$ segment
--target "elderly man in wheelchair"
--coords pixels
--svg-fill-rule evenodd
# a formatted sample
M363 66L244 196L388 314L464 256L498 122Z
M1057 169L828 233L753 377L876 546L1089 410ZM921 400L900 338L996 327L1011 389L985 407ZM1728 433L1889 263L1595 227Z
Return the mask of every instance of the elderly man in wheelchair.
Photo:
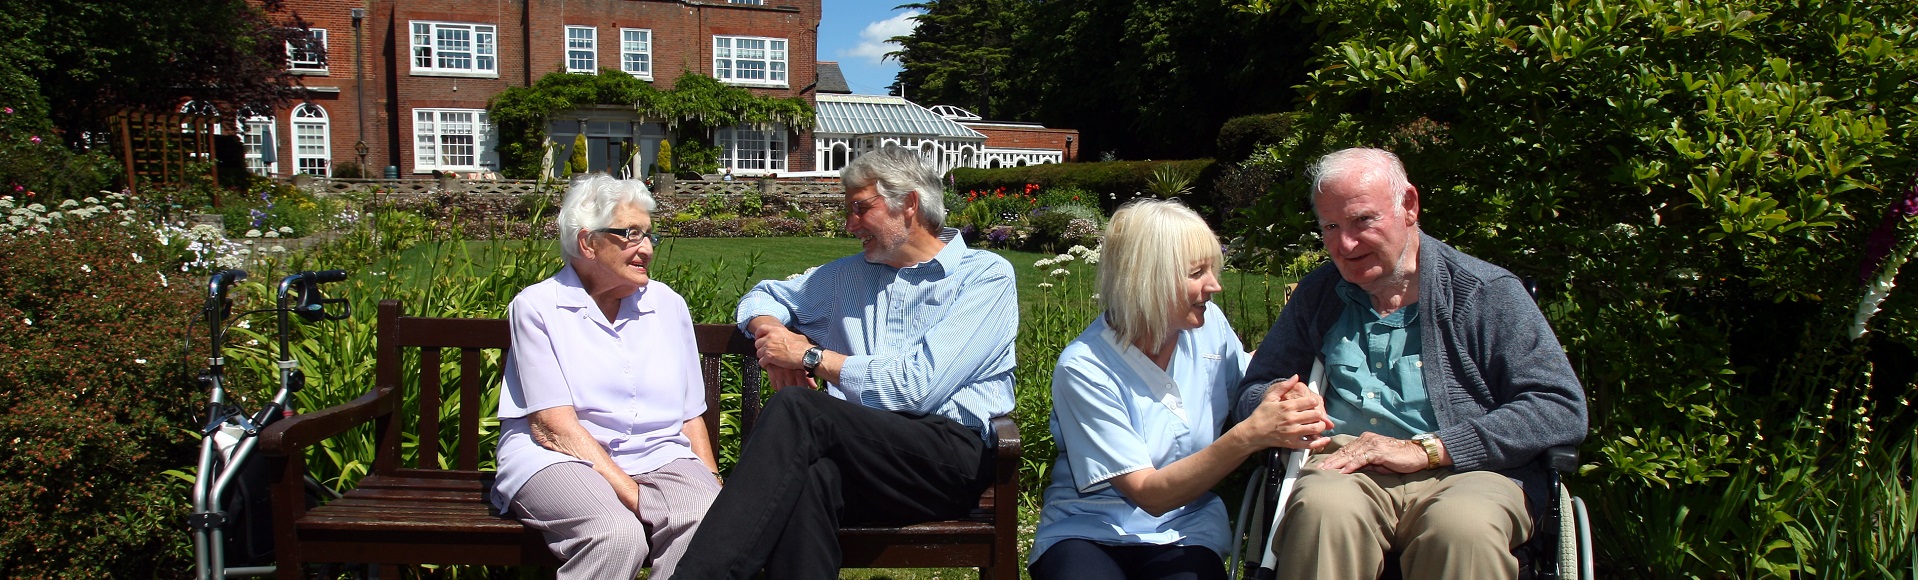
M1345 579L1372 578L1395 566L1408 578L1516 578L1520 567L1513 550L1532 536L1532 517L1546 512L1556 489L1554 474L1537 460L1547 448L1580 443L1588 427L1584 393L1550 327L1517 277L1420 232L1419 197L1395 155L1378 149L1348 149L1327 155L1313 166L1312 203L1331 263L1303 278L1249 365L1235 411L1243 418L1260 405L1267 389L1280 389L1282 404L1294 448L1311 450L1273 539L1279 578ZM1324 381L1310 385L1306 379L1322 364Z

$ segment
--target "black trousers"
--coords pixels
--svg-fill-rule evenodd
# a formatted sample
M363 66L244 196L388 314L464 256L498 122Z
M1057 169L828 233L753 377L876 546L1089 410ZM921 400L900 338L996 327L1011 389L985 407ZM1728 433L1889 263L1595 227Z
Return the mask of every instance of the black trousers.
M992 480L990 450L980 434L942 416L902 414L865 407L810 389L787 388L770 399L742 450L740 459L692 540L675 576L688 579L746 579L763 568L768 578L837 579L841 560L836 529L843 524L901 524L956 518L968 513Z
M1079 539L1066 539L1053 544L1027 569L1034 580L1102 579L1149 580L1224 580L1227 576L1223 562L1219 555L1208 548L1199 546L1161 545L1110 545Z

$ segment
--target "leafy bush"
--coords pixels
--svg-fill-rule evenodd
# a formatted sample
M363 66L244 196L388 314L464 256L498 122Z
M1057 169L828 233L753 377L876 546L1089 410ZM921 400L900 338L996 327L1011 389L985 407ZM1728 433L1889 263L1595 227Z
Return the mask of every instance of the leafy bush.
M91 196L111 185L119 174L119 166L109 156L97 152L75 153L63 145L42 112L0 103L0 189L0 195L11 195L21 200L50 204Z
M1329 149L1360 144L1382 145L1399 152L1422 196L1421 227L1471 253L1543 281L1543 303L1593 400L1594 432L1584 449L1593 462L1580 485L1599 511L1601 549L1622 574L1662 577L1811 573L1844 576L1906 570L1911 560L1911 517L1838 518L1871 498L1844 494L1850 476L1810 478L1810 473L1849 474L1912 489L1910 389L1915 303L1910 295L1891 295L1870 339L1831 341L1863 292L1858 272L1867 233L1918 167L1910 154L1918 128L1918 31L1905 4L1731 0L1678 3L1533 0L1499 5L1347 0L1311 6L1327 32L1296 133L1268 150L1285 167L1301 167ZM1280 249L1310 232L1302 219L1305 183L1298 177L1282 180L1258 207L1232 229L1268 249ZM1852 437L1794 438L1794 427L1831 415L1829 404L1902 427L1860 450ZM1868 559L1815 540L1822 533L1840 546L1869 537L1903 538ZM1854 470L1852 456L1886 461Z
M9 475L0 482L0 517L9 523L0 535L0 569L14 576L141 577L188 567L182 519L187 511L185 485L161 472L194 461L195 389L189 367L201 358L181 351L180 332L197 306L191 283L130 211L96 203L37 211L0 198L0 209L40 226L27 229L0 228L0 280L0 378L0 468Z

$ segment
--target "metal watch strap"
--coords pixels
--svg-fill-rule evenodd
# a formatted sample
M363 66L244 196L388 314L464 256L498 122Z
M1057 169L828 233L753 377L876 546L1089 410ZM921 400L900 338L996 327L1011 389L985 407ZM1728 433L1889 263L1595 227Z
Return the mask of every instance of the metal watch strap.
M823 347L817 346L813 346L805 352L802 358L802 365L808 377L814 377L816 369L823 360Z
M1413 437L1413 441L1419 443L1426 453L1428 461L1428 465L1425 469L1435 469L1440 467L1440 449L1438 445L1438 440L1435 433L1425 433Z

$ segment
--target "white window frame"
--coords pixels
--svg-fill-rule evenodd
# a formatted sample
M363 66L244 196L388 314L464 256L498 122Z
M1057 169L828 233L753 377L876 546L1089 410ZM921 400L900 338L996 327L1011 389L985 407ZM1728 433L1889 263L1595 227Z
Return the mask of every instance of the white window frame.
M304 49L293 42L286 42L286 47L289 70L298 73L315 73L324 74L329 71L329 66L324 60L328 46L327 29L311 28L303 31L311 36L311 40ZM313 47L313 43L317 43L318 51L306 50Z
M597 28L590 26L565 26L565 63L567 72L577 73L596 74L598 69L597 60ZM582 34L576 37L576 33Z
M317 104L305 103L293 109L291 121L293 174L305 173L320 177L331 177L330 123L327 112ZM302 143L307 140L314 140L318 143Z
M411 49L409 54L410 74L424 76L452 76L498 78L498 44L497 27L487 24L447 22L413 20L409 22L408 29ZM467 66L456 66L462 54ZM456 37L464 32L464 41Z
M448 171L488 171L498 164L494 146L495 137L485 109L416 108L412 113L414 144L414 173L425 173L433 170ZM471 127L465 132L454 131L457 127L448 127L453 123L470 123ZM472 147L471 153L460 151L449 152L448 147ZM471 143L448 142L471 135ZM467 165L459 161L471 161ZM465 119L460 118L465 115L471 115Z
M732 4L757 5L764 5L766 0L727 0L727 3Z
M719 128L715 132L714 143L720 148L719 163L722 170L730 169L735 175L758 175L788 172L789 161L787 153L788 135L784 125L775 124L768 126L739 125Z
M653 80L652 68L651 29L621 28L620 33L620 64L623 71L643 80Z
M263 149L264 141L269 129L274 123L274 118L267 116L252 116L245 120L241 136L244 148L244 155L246 170L256 175L268 177L273 176L277 169L277 162L273 164L263 163Z
M788 65L790 42L784 38L714 35L713 40L713 77L727 84L783 88L788 87ZM756 70L764 78L751 78ZM756 63L761 67L741 66Z

